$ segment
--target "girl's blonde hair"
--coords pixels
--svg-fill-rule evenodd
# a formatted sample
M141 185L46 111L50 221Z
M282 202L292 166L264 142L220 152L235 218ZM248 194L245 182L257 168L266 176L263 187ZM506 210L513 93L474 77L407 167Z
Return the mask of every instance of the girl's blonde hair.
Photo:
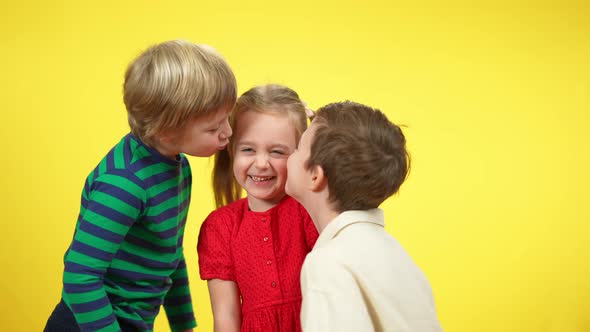
M278 114L284 114L290 118L296 133L297 142L307 127L307 118L305 105L301 100L295 91L285 86L274 84L269 84L252 88L241 95L238 99L230 117L230 123L232 128L236 128L235 124L243 113L248 112L252 112ZM215 157L215 162L212 181L215 200L217 208L233 202L241 198L242 188L234 178L232 169L234 148L234 136L230 139L230 143L226 149L218 152Z
M154 143L155 136L166 130L182 129L189 119L195 117L206 116L224 107L233 105L237 96L237 87L235 77L231 69L224 59L211 46L195 44L181 40L174 40L161 43L151 47L138 56L126 69L124 87L124 101L128 114L128 121L132 133L147 144Z

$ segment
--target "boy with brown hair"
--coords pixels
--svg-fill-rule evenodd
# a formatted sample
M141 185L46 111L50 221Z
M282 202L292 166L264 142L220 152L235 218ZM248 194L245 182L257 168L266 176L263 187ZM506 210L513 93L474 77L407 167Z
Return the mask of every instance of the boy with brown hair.
M230 67L220 55L209 46L182 41L168 41L149 48L135 59L127 68L124 85L124 100L131 132L123 137L102 160L86 179L82 194L81 206L73 238L64 258L62 299L50 316L44 332L90 331L152 331L156 316L163 304L172 331L191 331L196 326L183 250L183 236L190 202L192 179L190 166L185 155L208 157L226 146L232 133L228 119L237 96L236 80Z
M384 230L384 213L378 207L384 200L396 193L408 174L410 160L406 148L405 138L400 128L389 121L381 111L349 101L327 105L319 109L308 130L303 134L297 150L289 158L286 191L306 208L320 233L314 248L305 259L301 274L301 283L303 300L301 318L303 331L413 331L426 332L442 330L437 318L431 288L425 276L398 242Z

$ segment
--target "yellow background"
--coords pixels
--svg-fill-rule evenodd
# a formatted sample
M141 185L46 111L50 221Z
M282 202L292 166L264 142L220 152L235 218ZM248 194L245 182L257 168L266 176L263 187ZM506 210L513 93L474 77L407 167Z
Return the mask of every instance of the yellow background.
M390 1L164 1L85 1L2 1L0 5L0 138L2 143L0 169L1 238L0 253L2 258L0 331L40 331L60 296L62 256L70 241L78 211L83 180L103 156L128 131L121 91L124 69L134 56L153 43L180 38L213 45L224 55L236 73L240 93L257 83L278 82L296 89L312 108L348 98L383 109L393 121L404 124L414 162L412 171L400 194L384 203L389 231L396 236L426 273L434 290L439 317L446 331L474 332L501 331L590 331L589 169L590 53L590 5L583 1L476 4L469 2L427 1L414 4ZM195 247L199 224L213 208L209 177L212 160L192 158L194 192L185 242L199 331L211 331L212 323L206 284L199 280ZM156 331L169 331L163 313L157 321Z

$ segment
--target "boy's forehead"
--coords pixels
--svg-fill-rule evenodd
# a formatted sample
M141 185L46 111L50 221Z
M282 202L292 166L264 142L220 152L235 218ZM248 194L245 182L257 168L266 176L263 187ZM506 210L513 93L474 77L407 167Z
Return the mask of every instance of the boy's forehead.
M312 122L302 135L301 139L300 140L303 145L310 145L312 141L318 126L313 120Z
M212 112L211 114L223 117L230 115L233 109L234 104L225 104L227 105L223 105Z

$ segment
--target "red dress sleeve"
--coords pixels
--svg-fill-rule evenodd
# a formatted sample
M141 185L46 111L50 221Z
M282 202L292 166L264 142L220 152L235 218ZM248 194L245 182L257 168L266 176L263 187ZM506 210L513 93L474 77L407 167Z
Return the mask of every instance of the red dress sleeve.
M235 281L235 273L234 264L230 249L232 226L232 215L222 208L211 213L203 223L201 227L197 246L200 276L202 280L218 279Z

